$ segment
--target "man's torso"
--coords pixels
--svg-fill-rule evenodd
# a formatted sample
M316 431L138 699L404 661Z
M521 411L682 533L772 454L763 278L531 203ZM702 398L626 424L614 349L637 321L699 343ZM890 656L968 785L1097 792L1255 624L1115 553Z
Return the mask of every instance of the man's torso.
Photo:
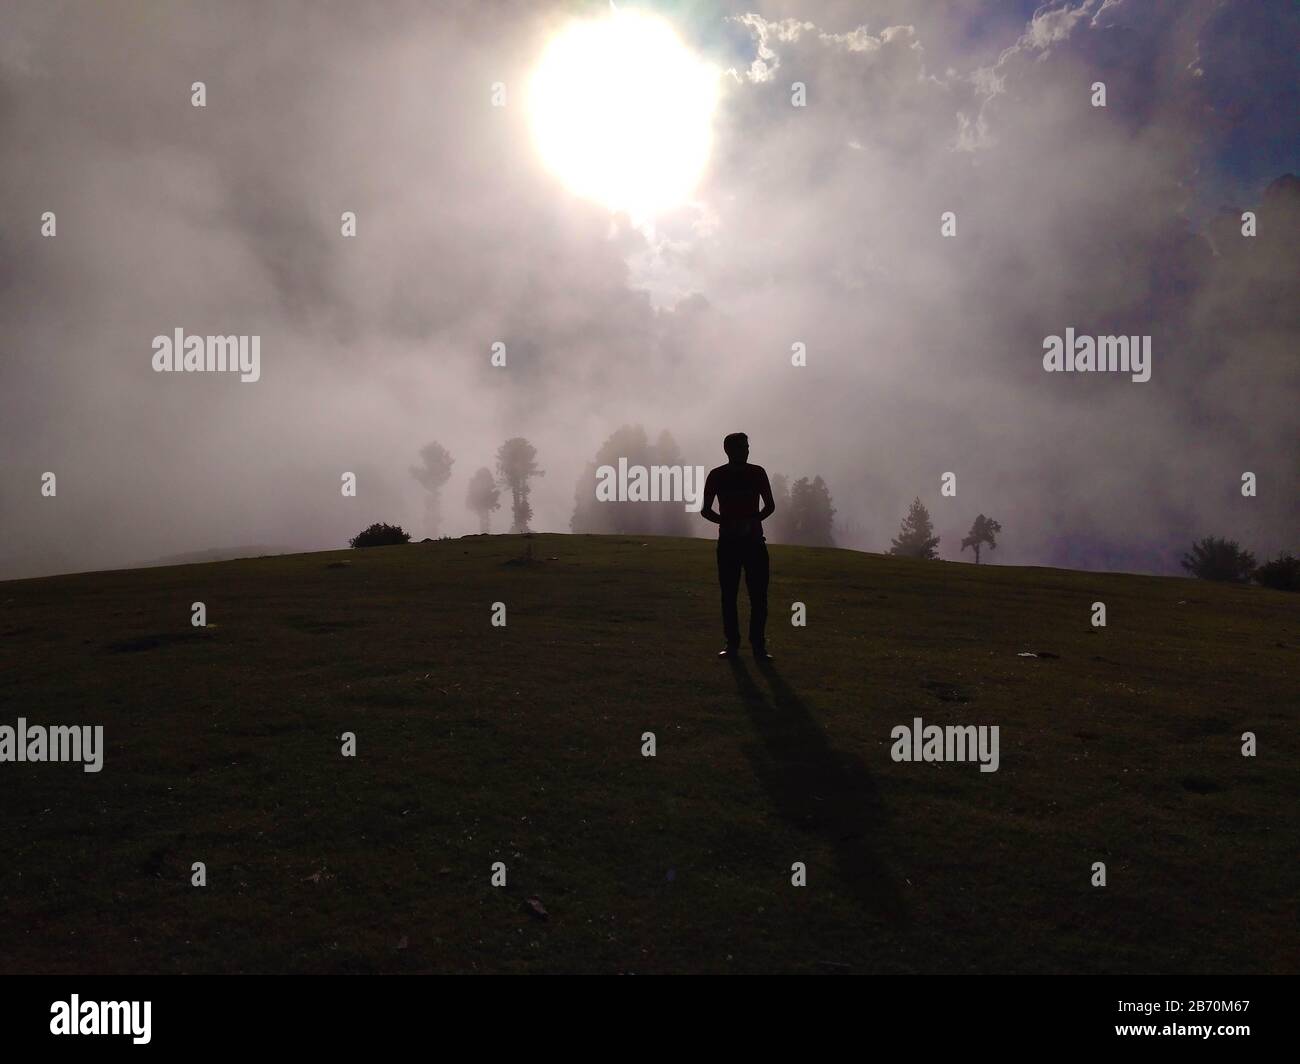
M711 470L706 481L714 489L717 499L716 509L720 517L719 539L744 539L763 540L762 524L758 517L762 503L762 491L767 481L764 468L752 464L736 465L729 463Z

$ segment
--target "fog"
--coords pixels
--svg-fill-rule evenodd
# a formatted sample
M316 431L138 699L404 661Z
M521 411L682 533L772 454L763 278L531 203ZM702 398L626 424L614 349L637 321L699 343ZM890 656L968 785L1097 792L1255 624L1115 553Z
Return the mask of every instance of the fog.
M653 4L721 74L711 163L692 203L643 227L573 197L538 162L523 101L529 71L556 26L609 5L471 2L73 4L8 2L0 31L0 578L131 565L190 552L239 548L333 549L376 520L425 536L423 491L408 473L423 445L437 439L456 459L442 502L444 535L479 531L464 501L469 479L509 436L528 437L546 474L533 488L534 530L568 532L576 481L602 442L624 423L673 433L689 464L719 465L724 433L747 431L754 461L791 477L823 475L834 497L839 544L884 551L914 495L929 506L947 559L980 511L1003 524L994 563L1171 572L1194 538L1228 535L1263 558L1298 547L1300 182L1278 178L1298 169L1297 8L1246 2L1098 0L1042 7L956 2ZM261 336L261 377L153 371L151 341L175 331ZM1152 377L1043 371L1043 339L1065 332L1151 336ZM1258 236L1241 236L1243 210L1257 212ZM357 237L340 235L343 211L356 212ZM342 473L357 474L357 498L340 494ZM207 107L190 105L194 81L206 83ZM1257 474L1258 495L1241 496L1244 471ZM944 472L956 473L956 497L939 495ZM57 474L57 496L41 496L43 473ZM41 236L45 211L57 215L57 236ZM489 363L496 341L506 344L507 367ZM806 107L790 105L794 81L805 84ZM956 236L940 235L945 211L956 214ZM790 364L795 343L806 345L807 366ZM508 498L493 529L508 528Z

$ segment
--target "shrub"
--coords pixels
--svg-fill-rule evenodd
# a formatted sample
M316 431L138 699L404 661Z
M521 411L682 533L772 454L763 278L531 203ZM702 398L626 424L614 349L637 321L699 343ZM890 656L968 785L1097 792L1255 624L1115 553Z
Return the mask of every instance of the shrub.
M374 523L349 541L349 546L353 548L383 546L409 543L410 535L399 526L380 523Z
M1276 559L1266 563L1255 570L1253 579L1262 586L1278 590L1294 592L1300 591L1300 559L1288 554L1283 554Z
M1255 567L1255 558L1249 551L1243 550L1237 542L1215 537L1206 537L1193 545L1191 552L1185 555L1181 562L1182 566L1198 578L1215 581L1247 583Z

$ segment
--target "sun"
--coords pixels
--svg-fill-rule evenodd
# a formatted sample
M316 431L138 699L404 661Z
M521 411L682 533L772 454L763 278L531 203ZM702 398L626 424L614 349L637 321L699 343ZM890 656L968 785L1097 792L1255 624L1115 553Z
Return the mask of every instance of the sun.
M528 95L529 117L536 144L545 165L577 195L645 221L690 199L709 158L719 73L691 52L665 20L637 12L616 10L597 20L572 23L549 41L531 78Z

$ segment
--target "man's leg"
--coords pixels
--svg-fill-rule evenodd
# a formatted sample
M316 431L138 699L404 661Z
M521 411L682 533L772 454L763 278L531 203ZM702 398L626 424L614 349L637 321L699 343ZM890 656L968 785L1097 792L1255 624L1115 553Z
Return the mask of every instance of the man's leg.
M751 545L747 555L745 567L746 585L750 603L750 615L749 636L751 647L757 650L766 650L765 633L768 608L767 601L769 578L769 560L765 543L760 540Z
M717 561L724 630L728 649L735 650L740 646L740 635L737 602L743 556L734 545L720 538L717 548Z

